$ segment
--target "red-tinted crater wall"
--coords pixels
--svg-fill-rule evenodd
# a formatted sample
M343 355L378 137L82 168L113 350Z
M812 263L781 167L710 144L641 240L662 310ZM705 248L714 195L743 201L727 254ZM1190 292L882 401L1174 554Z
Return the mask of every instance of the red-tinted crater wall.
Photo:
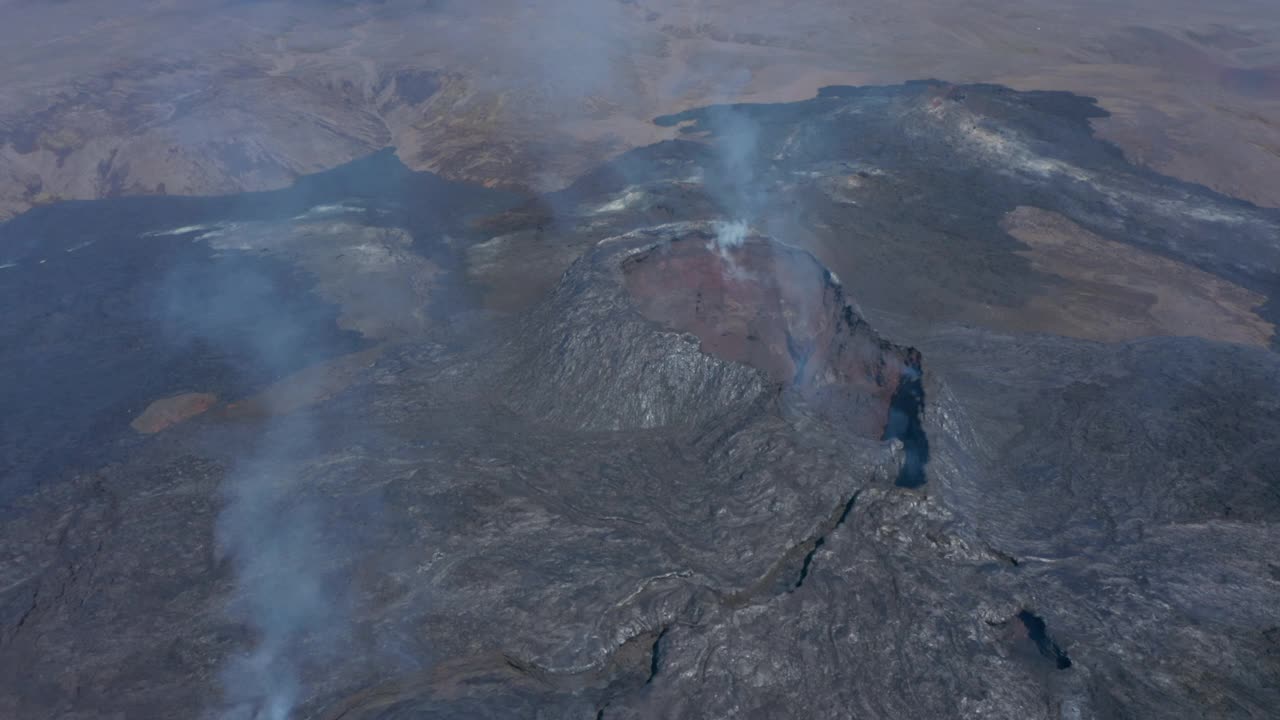
M671 329L695 334L701 341L703 351L723 359L748 364L763 370L780 383L797 389L802 395L866 436L879 438L884 432L890 403L907 362L919 363L904 350L881 340L844 302L842 290L811 255L761 237L750 237L741 246L723 250L713 245L711 236L696 233L633 256L624 263L625 282L642 315Z

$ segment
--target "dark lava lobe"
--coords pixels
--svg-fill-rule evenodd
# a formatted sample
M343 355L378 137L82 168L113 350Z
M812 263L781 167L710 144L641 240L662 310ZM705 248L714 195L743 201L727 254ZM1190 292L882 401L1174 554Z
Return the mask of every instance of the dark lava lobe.
M919 487L926 482L925 467L929 459L929 446L922 415L925 409L925 391L921 356L918 350L910 349L904 370L890 404L888 421L884 430L883 439L900 440L904 446L904 463L895 484L904 487Z
M95 467L116 458L129 421L156 399L181 392L210 391L224 397L244 396L287 374L368 344L359 336L336 325L339 308L315 292L316 276L268 252L215 247L201 235L233 237L254 224L274 224L273 234L287 234L291 222L322 222L304 216L316 205L343 210L327 220L340 225L403 230L415 238L414 249L446 270L445 300L428 310L437 314L461 304L465 290L456 280L456 260L442 251L441 236L467 237L466 216L477 211L492 212L511 200L505 194L448 182L427 173L411 173L389 150L307 178L284 190L219 197L132 197L40 207L0 226L0 368L7 380L0 388L0 515L23 494L78 467ZM331 261L334 274L357 272L360 258L338 253Z
M1072 664L1068 656L1048 634L1045 620L1025 609L1017 613L1017 618L1022 624L1026 630L1028 638L1034 643L1041 654L1048 658L1053 659L1058 669L1069 669Z

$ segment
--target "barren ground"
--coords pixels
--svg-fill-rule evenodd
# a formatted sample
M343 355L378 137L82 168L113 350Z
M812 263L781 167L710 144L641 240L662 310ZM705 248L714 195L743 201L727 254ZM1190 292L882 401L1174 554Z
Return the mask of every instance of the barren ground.
M649 122L657 115L726 100L773 102L805 99L823 85L892 83L931 76L953 82L994 81L1020 89L1061 89L1098 97L1111 116L1095 123L1102 136L1116 142L1136 162L1259 204L1280 205L1280 10L1264 0L1073 2L843 2L539 1L405 3L197 2L41 3L5 0L0 38L0 218L52 200L142 193L202 194L282 187L296 178L391 145L409 167L485 183L546 189L558 186L607 157L673 134Z

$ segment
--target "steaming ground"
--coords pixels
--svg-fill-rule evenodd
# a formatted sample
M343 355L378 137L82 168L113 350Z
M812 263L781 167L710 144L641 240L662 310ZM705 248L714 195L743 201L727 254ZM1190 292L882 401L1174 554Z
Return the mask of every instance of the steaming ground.
M828 89L809 102L700 109L662 120L688 138L638 149L554 194L527 199L408 172L386 153L276 193L212 199L118 200L46 207L0 226L1 365L6 372L0 570L0 714L6 717L445 718L853 717L1264 717L1279 704L1277 577L1280 360L1274 354L1280 214L1133 167L1088 129L1097 106L1074 95L916 82L904 86ZM169 403L151 435L129 427L155 401L182 395L201 406Z

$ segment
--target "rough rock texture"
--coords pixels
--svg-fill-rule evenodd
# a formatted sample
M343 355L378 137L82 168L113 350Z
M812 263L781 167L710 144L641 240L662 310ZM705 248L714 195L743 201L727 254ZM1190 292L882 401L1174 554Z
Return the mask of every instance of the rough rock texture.
M10 579L27 588L6 652L31 652L36 642L49 649L23 675L11 709L21 715L52 700L43 682L69 652L132 642L155 631L208 639L227 623L219 606L203 613L191 604L210 594L237 593L200 517L217 509L198 497L244 480L289 488L280 519L307 507L306 542L326 549L322 556L301 548L307 573L340 600L355 637L342 637L346 650L327 650L307 633L296 650L317 646L304 676L314 689L312 711L407 671L403 657L441 662L428 675L510 673L557 678L602 693L641 684L648 656L616 658L620 648L647 644L675 623L692 623L716 607L742 607L790 588L809 553L861 485L891 480L899 462L891 445L860 438L792 406L785 417L756 380L757 395L725 408L713 378L758 379L762 371L702 354L691 372L674 361L668 376L691 406L716 408L672 427L620 426L568 414L578 395L562 391L551 408L583 425L576 430L474 402L524 358L552 349L570 356L596 348L596 332L615 327L614 341L654 358L672 335L647 322L626 323L627 305L614 305L600 322L567 335L523 335L519 353L484 343L445 354L433 345L410 345L378 357L367 379L315 411L269 427L259 440L228 438L262 432L255 424L201 419L172 430L173 449L146 449L136 459L156 474L109 469L90 480L102 489L112 528L91 530L103 543L87 559L67 560L73 586L89 562L94 572L116 577L144 557L158 557L168 571L134 589L156 600L178 593L162 615L128 611L110 602L69 607L20 576ZM84 701L103 711L160 714L207 656L193 650L140 648L145 686L113 699L109 689L127 681L105 653L78 664L105 684L56 705L68 714ZM38 512L12 524L18 536L30 536L27 523L68 528L7 562L12 571L57 559L83 528L76 517L53 524ZM579 288L578 306L602 310L592 299L626 292L601 272L585 282L570 272L564 285ZM643 375L596 389L595 403L627 408ZM506 384L505 403L524 411L543 388ZM234 713L264 701L232 693L226 701ZM435 679L407 683L404 694L434 693ZM622 380L629 366L598 355L596 361ZM34 636L23 629L37 617L60 625ZM177 654L167 668L152 668L156 651ZM292 558L278 558L270 572L290 573ZM226 451L247 441L252 462ZM272 507L256 490L255 512ZM210 452L216 457L202 464L190 455ZM175 524L193 523L196 531L182 533ZM325 542L336 531L342 542Z
M603 240L567 271L557 288L534 313L517 343L532 347L510 381L513 398L528 395L528 411L585 428L619 429L702 423L785 390L830 413L852 431L877 440L884 435L891 402L905 372L919 372L919 361L911 351L883 342L845 302L842 287L811 255L756 235L738 247L718 248L714 225L676 223ZM653 324L672 331L649 338Z
M1100 237L1274 298L1277 214L1131 167L1087 131L1092 104L1074 96L918 83L891 88L833 89L806 103L709 109L670 119L696 138L637 151L554 195L525 200L409 173L385 155L281 193L209 200L123 200L44 208L0 227L2 319L5 423L0 596L0 716L77 718L730 718L749 717L988 718L1267 717L1280 703L1280 569L1273 560L1280 514L1280 360L1271 348L1188 336L1138 337L1108 343L1024 329L1030 299L1077 288L1071 278L1033 271L1001 224L1019 206L1052 211ZM393 286L432 264L428 311L368 300L369 274L342 272L348 250L372 248L393 258ZM142 438L127 423L151 401L194 388L218 393L228 404ZM323 223L307 212L346 201L350 208ZM371 337L339 329L355 309ZM1138 316L1150 306L1117 304L1109 312Z
M718 361L703 350L697 336L662 331L644 318L624 283L624 262L634 253L669 241L671 236L655 231L640 231L634 235L608 240L576 262L565 274L561 283L535 311L512 352L523 359L508 382L509 392L524 412L584 429L622 429L704 424L766 399L774 389L766 367Z

